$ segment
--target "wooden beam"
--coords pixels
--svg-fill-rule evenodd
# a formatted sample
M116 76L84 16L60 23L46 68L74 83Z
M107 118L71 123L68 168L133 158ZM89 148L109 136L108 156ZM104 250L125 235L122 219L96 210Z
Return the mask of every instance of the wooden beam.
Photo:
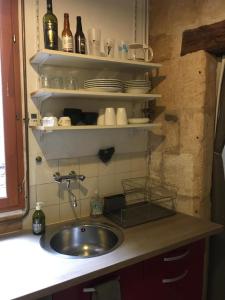
M209 25L205 25L194 29L186 30L183 33L181 51L181 56L182 56L189 53L198 51L199 50L204 50L209 52L217 56L221 56L221 55L225 54L225 20Z

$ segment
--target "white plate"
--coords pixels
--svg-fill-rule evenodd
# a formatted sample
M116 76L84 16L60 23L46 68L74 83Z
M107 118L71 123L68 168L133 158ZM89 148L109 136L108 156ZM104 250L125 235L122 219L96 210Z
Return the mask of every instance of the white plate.
M117 87L123 87L121 86L123 85L119 84L114 83L116 84L112 83L95 83L91 84L89 83L85 83L84 86L89 87L95 87L102 86Z
M91 88L87 87L89 88L85 88L86 90L94 92L111 92L113 93L118 92L122 92L122 88L110 87L89 87Z
M91 79L89 80L85 80L86 83L102 82L113 82L116 83L114 82L118 83L122 83L121 80L115 79Z
M149 123L149 118L129 118L128 121L129 124L145 124Z

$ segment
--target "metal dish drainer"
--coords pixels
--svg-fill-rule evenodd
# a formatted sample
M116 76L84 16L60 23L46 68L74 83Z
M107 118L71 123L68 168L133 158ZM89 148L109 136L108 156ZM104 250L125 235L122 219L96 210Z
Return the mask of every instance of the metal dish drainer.
M175 201L177 196L177 192L175 187L163 184L156 180L151 179L147 177L140 177L136 178L131 178L122 180L122 184L124 192L125 201L125 205L119 209L107 213L107 217L116 223L124 228L170 216L175 214ZM116 201L116 198L113 200Z

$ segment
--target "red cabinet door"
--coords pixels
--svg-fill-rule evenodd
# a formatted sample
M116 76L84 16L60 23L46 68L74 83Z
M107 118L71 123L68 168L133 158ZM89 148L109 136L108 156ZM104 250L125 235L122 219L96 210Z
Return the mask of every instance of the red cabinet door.
M162 300L200 300L202 296L202 292L204 252L204 241L201 241L194 243L163 255L149 260L144 263L144 283L145 295L144 299L149 300L153 299Z

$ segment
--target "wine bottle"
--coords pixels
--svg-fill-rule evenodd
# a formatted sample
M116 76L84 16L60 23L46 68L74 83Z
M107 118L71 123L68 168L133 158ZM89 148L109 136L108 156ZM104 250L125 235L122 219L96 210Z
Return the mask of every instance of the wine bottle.
M58 24L57 17L53 14L52 7L52 0L47 0L47 12L43 17L43 24L44 38L44 42L45 48L53 50L58 50Z
M86 50L86 43L85 36L82 30L81 16L77 16L77 26L75 36L75 51L76 53L85 54Z
M62 47L63 51L68 52L73 52L73 36L71 30L70 31L69 15L70 14L66 13L64 15L64 28L62 32Z

